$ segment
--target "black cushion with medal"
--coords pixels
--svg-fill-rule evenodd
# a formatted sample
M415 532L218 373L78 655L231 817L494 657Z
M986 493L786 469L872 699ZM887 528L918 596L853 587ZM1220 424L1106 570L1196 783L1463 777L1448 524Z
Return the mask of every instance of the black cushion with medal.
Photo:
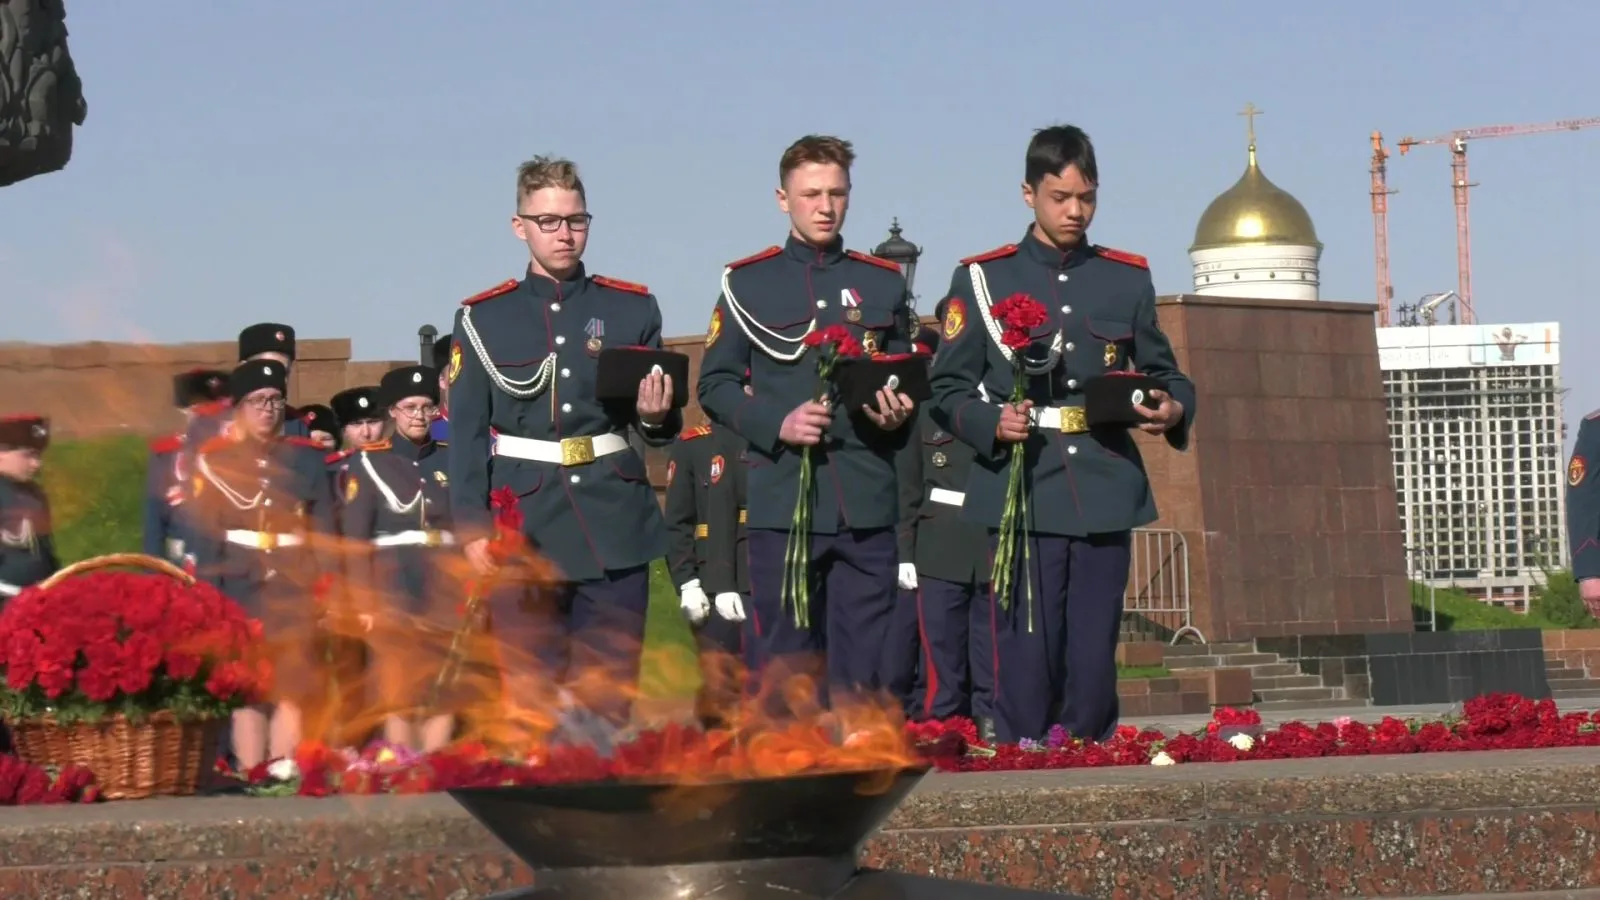
M637 399L640 382L657 368L672 379L673 408L683 408L688 402L689 380L689 357L682 353L638 347L618 347L603 349L598 356L596 398L602 401L626 401L633 404Z
M928 401L932 396L928 373L930 356L922 354L897 354L863 358L841 359L835 371L835 382L839 390L839 399L846 409L853 411L865 406L876 409L878 390L885 388L906 396L914 403L920 404Z
M1133 408L1136 404L1152 411L1159 407L1159 402L1151 396L1152 392L1165 389L1165 383L1151 376L1129 372L1120 372L1098 376L1089 380L1085 387L1085 415L1087 423L1091 428L1128 428L1148 421Z

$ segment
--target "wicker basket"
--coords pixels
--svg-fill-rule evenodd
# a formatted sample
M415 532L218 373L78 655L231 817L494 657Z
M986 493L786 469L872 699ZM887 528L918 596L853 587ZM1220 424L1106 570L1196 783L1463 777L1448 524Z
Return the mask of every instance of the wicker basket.
M226 719L181 723L171 712L154 713L141 724L133 724L119 714L93 724L62 725L49 718L7 723L17 755L25 761L42 766L80 765L94 772L102 795L108 799L137 799L160 795L193 795L201 781L214 768ZM109 568L138 568L164 574L191 585L195 579L167 561L138 554L116 554L89 559L65 567L38 586L44 590L79 574Z

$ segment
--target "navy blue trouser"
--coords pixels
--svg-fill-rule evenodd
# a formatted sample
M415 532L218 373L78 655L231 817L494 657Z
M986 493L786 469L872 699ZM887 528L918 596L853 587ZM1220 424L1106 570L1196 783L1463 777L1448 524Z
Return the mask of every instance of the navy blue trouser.
M897 593L897 543L894 528L812 534L811 547L809 626L796 625L794 610L783 606L781 593L788 532L772 529L751 529L748 539L749 567L752 596L750 615L751 633L758 643L757 665L765 671L778 664L783 674L806 674L823 680L819 687L837 693L872 691L886 686L882 674L884 653Z
M1061 710L1061 723L1075 738L1105 740L1114 733L1118 715L1117 678L1115 655L1130 564L1130 532L1079 537L1032 534L1028 539L1030 557L1025 578L1020 545L1009 609L994 608L996 681L994 702L996 737L1003 742L1045 738L1057 709ZM1031 631L1027 586L1032 582ZM997 540L991 532L991 554Z
M919 575L916 607L923 652L922 663L927 690L917 717L939 719L957 716L993 719L995 635L999 622L993 617L986 585L956 583Z
M918 596L916 591L899 589L884 649L884 666L882 678L891 695L900 702L908 718L922 718L929 675L925 660L923 638L918 610Z
M632 708L629 699L637 686L649 596L649 569L645 566L608 572L600 579L558 584L539 589L514 586L493 592L489 598L495 633L502 649L502 661L514 679L518 671L532 669L552 687L566 687L592 712L618 725L626 721Z

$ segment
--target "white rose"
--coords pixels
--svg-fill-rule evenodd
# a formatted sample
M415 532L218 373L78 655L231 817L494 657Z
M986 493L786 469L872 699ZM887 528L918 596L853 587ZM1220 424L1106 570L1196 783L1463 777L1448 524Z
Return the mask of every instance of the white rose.
M300 772L296 763L293 759L286 758L277 760L269 764L267 771L268 775L276 780L285 782L293 780L300 776Z
M1241 752L1246 752L1252 749L1254 745L1254 739L1249 735L1245 733L1238 733L1228 738L1228 743Z
M1151 760L1151 765L1158 766L1170 766L1176 764L1176 761L1164 751L1159 751Z

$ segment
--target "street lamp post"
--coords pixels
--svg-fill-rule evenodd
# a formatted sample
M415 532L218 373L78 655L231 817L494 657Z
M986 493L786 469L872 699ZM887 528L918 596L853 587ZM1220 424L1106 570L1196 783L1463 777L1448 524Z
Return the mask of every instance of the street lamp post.
M923 249L903 238L897 217L892 220L889 237L875 248L873 255L899 264L903 269L907 285L907 292L911 293L916 267Z
M420 346L419 353L419 363L424 366L433 366L433 345L439 334L438 330L430 324L425 324L419 328L417 332Z

